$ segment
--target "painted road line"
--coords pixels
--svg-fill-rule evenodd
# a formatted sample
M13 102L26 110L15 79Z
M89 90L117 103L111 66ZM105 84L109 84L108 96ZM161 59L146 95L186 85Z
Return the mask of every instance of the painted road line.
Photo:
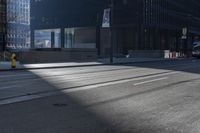
M143 77L133 79L129 79L117 81L113 81L112 83L112 81L107 83L98 84L94 85L90 85L83 87L79 87L71 89L66 89L61 92L68 93L81 91L93 89L100 87L103 87L113 85L125 83L135 81L147 79L151 78L155 78L156 77L169 75L178 74L178 72L172 72L170 73L162 74L158 75Z
M35 95L31 95L29 96L24 96L13 98L8 99L0 101L0 105L6 105L10 104L23 102L28 101L35 99L43 98L41 96Z
M13 85L5 86L1 87L0 85L0 91L3 90L14 89L27 86L27 84L22 84L24 85Z
M101 83L103 82L96 83L95 85L90 85L90 84L83 86L85 87L74 86L73 89L67 88L64 89L70 89L67 91L72 92L84 90L86 90L94 88L107 86L112 85L124 83L129 82L143 80L152 78L156 78L158 77L171 75L180 73L178 72L167 72L169 73L165 73L147 76L144 75L144 77L134 77L126 79L119 79L116 81L109 80L105 82ZM0 90L13 89L19 88L20 87L24 87L28 85L29 84L30 84L28 81L27 83L19 86L15 85L4 86L0 86ZM59 83L63 83L58 81L58 82L55 83L58 84L57 88L64 88L59 86ZM43 78L43 80L47 81L48 82L52 82L47 79ZM39 80L37 79L33 79L32 81ZM53 85L55 85L54 83ZM62 80L63 82L63 79Z
M117 81L107 81L107 83L96 83L96 85L89 85L91 84L86 85L86 89L94 88L99 87L107 86L117 84L129 82L135 81L148 79L153 78L164 76L173 75L173 74L177 74L180 72L170 72L168 73L164 73L155 75L147 76L144 75L144 77L137 77L133 78L135 77L128 79L120 79ZM10 89L14 89L14 88L26 86L26 85L21 86L23 85L18 86L14 85L10 85L8 86L4 86L0 87L0 90ZM67 91L72 91L72 92L76 91L85 90L85 86L84 88L80 87L80 88L78 87L76 88L70 89ZM43 79L43 80L47 80L48 81L47 79ZM37 80L39 79L34 79ZM67 87L66 89L68 89Z
M14 77L18 77L27 76L31 76L35 74L14 74L12 75L0 75L0 78L5 78Z
M136 81L145 79L154 78L159 76L163 76L177 74L180 72L169 72L171 73L167 73L156 75L144 77L141 77L133 79L129 79L118 81L113 81L105 83L101 83L94 85L87 85L83 87L74 87L70 89L71 88L66 88L59 90L55 91L39 92L34 93L36 94L28 95L16 96L16 97L4 99L5 100L0 100L0 105L4 105L16 103L28 101L40 98L56 95L63 94L67 94L75 92L83 91L88 90L95 89L99 87L103 87L107 86L112 85L123 83L126 83L132 81ZM11 88L14 86L10 86Z
M160 78L146 81L133 84L135 85L133 86L143 85L144 84L151 83L164 80L169 79L168 77L162 77L164 78Z

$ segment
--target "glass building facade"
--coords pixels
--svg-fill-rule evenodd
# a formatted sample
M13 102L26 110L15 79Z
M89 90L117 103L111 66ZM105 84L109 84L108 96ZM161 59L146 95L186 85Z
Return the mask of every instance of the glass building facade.
M21 51L26 50L30 48L30 0L7 0L7 41L6 46L8 50L15 51Z

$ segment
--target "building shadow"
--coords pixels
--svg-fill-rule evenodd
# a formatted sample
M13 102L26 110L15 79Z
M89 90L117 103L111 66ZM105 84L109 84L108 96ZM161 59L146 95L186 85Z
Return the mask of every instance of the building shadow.
M145 112L140 112L133 103L133 105L123 100L147 93L163 89L165 87L156 88L136 93L122 92L118 89L110 91L102 91L103 88L97 88L97 90L68 92L67 93L61 88L60 83L55 78L42 76L42 70L40 74L31 71L22 71L18 73L22 75L19 79L19 74L15 77L11 76L9 77L10 72L1 73L8 76L4 79L0 78L0 101L27 96L39 95L40 96L44 95L45 97L40 98L21 102L17 103L0 106L0 129L2 133L79 133L147 133L172 132L180 133L179 131L174 129L166 129L166 126L157 124L157 120L153 118L148 118L145 114L148 110ZM141 63L118 65L126 68L118 68L111 70L113 71L123 69L133 69L133 67L142 68L149 68L185 72L195 74L200 74L200 61L196 60L186 60L177 62L178 61L173 61L145 63ZM72 85L77 85L63 78L63 86L67 85L71 86ZM122 93L123 95L112 97L113 92L115 94ZM53 95L45 96L46 93L53 93L57 92ZM115 101L124 101L116 105ZM102 99L105 95L108 99ZM128 116L127 112L129 112L132 116ZM195 69L194 65L197 66Z

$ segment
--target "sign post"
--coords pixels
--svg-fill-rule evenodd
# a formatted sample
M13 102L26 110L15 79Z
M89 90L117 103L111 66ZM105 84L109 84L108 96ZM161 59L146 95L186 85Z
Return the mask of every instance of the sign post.
M113 63L113 44L114 46L113 41L113 29L114 13L114 0L110 0L110 8L104 9L104 13L103 17L102 26L104 28L110 28L110 63Z
M182 29L182 38L184 41L184 55L187 56L187 52L189 51L187 51L188 47L187 44L188 46L188 35L187 37L188 33L188 29L189 28L185 27L183 28Z
M183 27L185 28L182 28L182 39L187 39L187 35L188 31L187 27Z

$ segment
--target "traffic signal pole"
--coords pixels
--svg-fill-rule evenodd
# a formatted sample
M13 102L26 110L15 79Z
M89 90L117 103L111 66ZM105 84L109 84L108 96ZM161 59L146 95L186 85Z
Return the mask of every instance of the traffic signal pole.
M110 5L110 63L113 63L113 51L114 53L113 49L114 47L113 40L113 28L114 14L114 0L109 1L111 2Z

